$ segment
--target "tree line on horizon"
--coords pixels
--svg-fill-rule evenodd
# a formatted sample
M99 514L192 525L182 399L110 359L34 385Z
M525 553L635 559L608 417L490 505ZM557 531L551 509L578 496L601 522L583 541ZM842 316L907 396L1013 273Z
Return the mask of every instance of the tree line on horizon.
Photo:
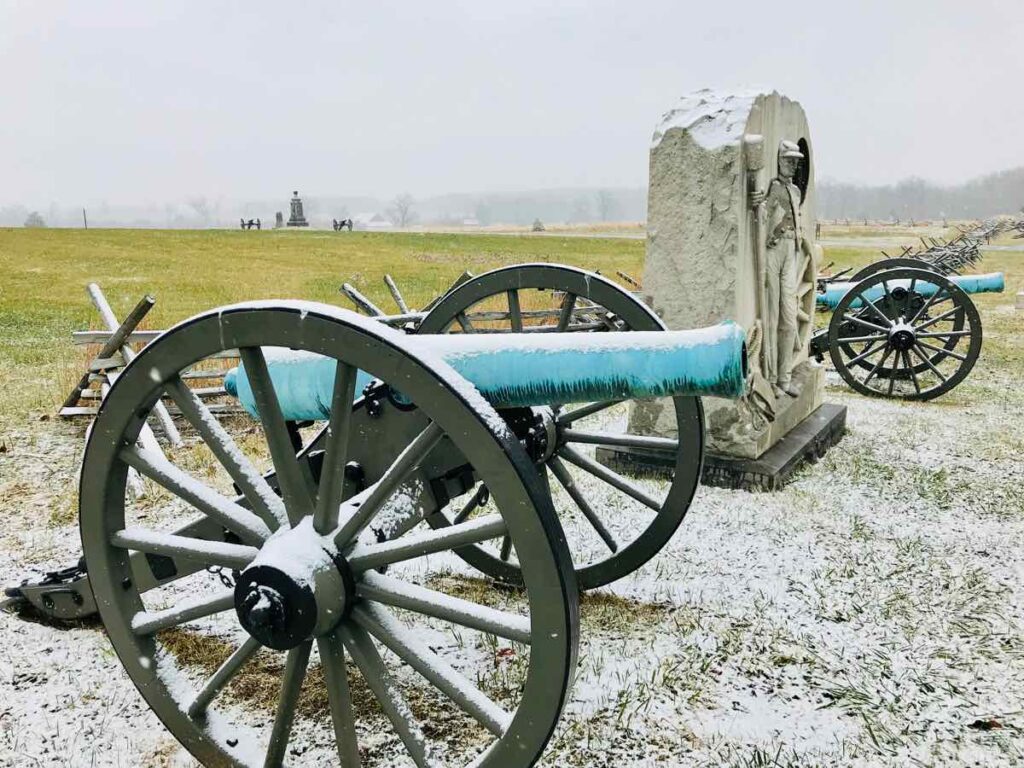
M344 219L362 212L378 212L400 227L416 223L431 225L530 225L538 220L545 223L645 222L648 190L641 188L584 188L529 191L513 193L450 194L416 198L404 193L388 201L365 196L336 196L316 195L304 197L306 217L315 226L329 227L332 219ZM1024 167L979 177L959 185L943 186L913 177L891 185L859 185L823 179L817 183L819 220L888 221L983 219L994 215L1019 213L1024 207ZM104 227L179 228L236 227L239 217L273 219L274 210L287 210L287 202L210 200L197 194L180 203L166 203L149 207L104 205L89 211L89 226ZM82 207L64 208L52 203L44 213L16 204L0 206L0 227L39 226L82 227Z
M940 186L918 178L909 178L892 185L868 186L821 180L817 186L819 219L828 220L934 220L982 219L1001 214L1017 214L1024 208L1024 166L980 177L956 186Z

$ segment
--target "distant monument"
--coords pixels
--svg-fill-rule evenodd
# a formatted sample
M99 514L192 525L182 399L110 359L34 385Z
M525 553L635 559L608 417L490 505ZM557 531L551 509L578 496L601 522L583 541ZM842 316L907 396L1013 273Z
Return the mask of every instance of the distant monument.
M284 225L283 213L279 211L275 213L275 221L274 228L277 229L282 228Z
M286 226L291 227L307 227L309 225L304 216L302 199L298 197L298 192L293 190L293 196L290 202L290 216Z
M800 104L775 92L723 93L704 90L684 97L662 120L654 134L650 155L647 248L643 283L647 301L672 329L689 329L733 319L747 330L752 392L744 401L704 398L707 429L706 482L746 488L778 488L806 455L824 452L844 429L846 408L823 404L824 369L809 357L809 341L813 326L817 272L822 251L815 241L816 206L813 155L807 119ZM639 402L630 413L631 431L673 437L675 412L664 399ZM642 452L617 450L603 456L607 462L636 460Z

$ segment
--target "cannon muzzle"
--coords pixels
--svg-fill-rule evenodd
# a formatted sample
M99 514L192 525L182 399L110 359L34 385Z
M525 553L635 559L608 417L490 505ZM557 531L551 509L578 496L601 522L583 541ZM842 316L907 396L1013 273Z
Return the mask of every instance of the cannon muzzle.
M409 343L444 360L478 389L495 407L506 407L684 395L738 398L745 393L747 370L745 334L741 327L732 322L697 330L654 332L540 334L523 333L422 335L409 339ZM267 365L286 420L324 420L330 415L336 361L309 353L266 350ZM225 377L225 388L253 415L259 417L243 365L239 365ZM357 394L372 378L361 370L357 382Z
M965 293L972 294L991 292L1003 292L1005 282L1003 272L994 273L944 276L950 281L962 289ZM831 282L825 291L817 294L817 302L819 306L835 309L847 292L856 288L859 282ZM938 289L937 284L918 279L913 281L915 292L927 296L934 294ZM884 296L884 288L881 283L870 288L866 292L867 298L874 301ZM898 287L910 288L912 279L895 279L885 282L891 292ZM859 300L851 306L859 306Z

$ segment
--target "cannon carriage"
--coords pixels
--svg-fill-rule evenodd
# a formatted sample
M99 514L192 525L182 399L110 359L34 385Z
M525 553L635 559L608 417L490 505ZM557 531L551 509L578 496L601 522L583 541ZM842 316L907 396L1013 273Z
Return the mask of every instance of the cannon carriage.
M88 438L79 489L85 574L71 571L48 585L27 585L19 594L52 615L83 615L95 605L124 668L167 728L205 765L285 765L297 737L313 764L361 765L367 741L389 724L413 764L531 765L542 752L570 691L578 639L577 591L619 578L650 559L679 526L696 489L704 449L700 395L741 397L747 384L744 333L735 325L671 333L633 296L597 275L565 267L534 265L486 273L455 288L403 333L381 322L325 305L281 302L248 303L209 312L178 325L144 348L110 388ZM183 370L234 349L242 360L225 385L259 421L258 434L231 429L187 386ZM678 449L675 476L668 484L621 476L594 461L587 451L593 445L642 445ZM637 397L674 397L679 440L649 438L617 430L605 417ZM164 399L175 405L200 439L169 460L137 442L148 415ZM277 658L278 695L269 705L239 696L232 683L268 656ZM184 642L214 644L222 651L213 672L199 673L178 658ZM133 502L125 489L130 468L162 489L155 501ZM489 575L475 595L452 589L448 573ZM306 703L316 686L328 695L315 714ZM535 308L537 292L557 302L557 312Z
M812 334L810 350L820 363L828 354L837 373L856 391L865 395L912 400L931 400L950 391L966 378L980 354L983 335L981 318L969 294L1004 291L1003 274L959 274L945 266L915 258L905 257L882 259L852 274L849 279L820 282L816 300L819 307L833 311L828 325Z

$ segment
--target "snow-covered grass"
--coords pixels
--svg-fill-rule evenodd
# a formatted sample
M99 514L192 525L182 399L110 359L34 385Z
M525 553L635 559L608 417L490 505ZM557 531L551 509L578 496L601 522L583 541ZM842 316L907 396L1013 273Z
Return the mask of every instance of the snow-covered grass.
M573 694L543 761L549 766L794 766L1019 765L1024 763L1024 394L1024 315L1012 309L1014 292L1024 277L1019 254L991 254L984 268L1008 271L1008 293L979 297L987 336L981 360L970 378L953 393L931 404L904 404L860 398L830 374L826 399L849 405L848 434L823 460L802 470L791 485L774 495L702 488L679 532L661 554L634 574L583 599L579 664ZM193 764L139 697L95 621L61 629L0 615L0 766L184 766ZM0 584L13 583L28 571L65 565L78 549L78 534L71 516L81 428L35 414L5 421L0 438ZM481 601L494 592L457 563L430 583ZM513 693L521 654L513 647L480 683L496 697ZM206 672L228 649L203 647L184 635L177 644L181 655ZM442 719L439 702L413 701L414 713L435 716L443 738L458 739L459 720ZM265 698L276 670L272 662L258 665L249 696ZM371 741L372 758L384 764L395 740L383 725ZM187 452L178 457L197 476L209 465L204 454ZM322 750L290 756L295 765L320 765ZM308 685L299 707L313 712L323 701ZM356 691L357 703L371 707L368 694ZM517 597L506 594L490 598L509 605ZM497 658L499 649L477 648L475 652Z

